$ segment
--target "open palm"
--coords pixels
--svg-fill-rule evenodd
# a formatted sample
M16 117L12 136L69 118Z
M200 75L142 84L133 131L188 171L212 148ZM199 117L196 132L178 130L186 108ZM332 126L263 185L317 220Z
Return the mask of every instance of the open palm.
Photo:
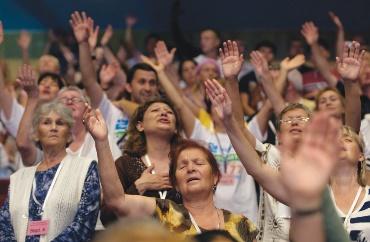
M76 39L78 43L80 43L88 40L89 33L88 35L89 24L88 17L87 17L85 12L80 13L76 11L77 12L72 13L71 16L70 23L74 33Z
M357 42L353 41L351 45L350 46L346 45L345 46L343 50L342 58L338 57L336 59L337 65L337 69L343 80L349 80L354 81L358 79L363 58L365 54L365 50L361 51L360 48L360 44Z
M224 73L225 78L229 78L238 75L241 69L244 60L243 59L243 55L240 55L239 52L237 44L235 41L229 41L223 43L223 50L221 47L219 51L221 56L223 75Z
M171 49L171 51L169 52L166 45L164 41L158 41L156 44L155 49L154 49L156 57L159 63L160 63L164 66L166 66L170 65L173 61L176 50L176 48Z
M227 93L226 89L221 86L218 82L218 81L214 79L210 80L209 79L205 82L206 92L206 93L210 100L212 104L212 106L215 110L220 119L223 120L230 118L232 115L232 103L230 98Z
M94 139L96 141L104 141L107 137L108 132L106 124L102 115L99 109L94 110L89 106L88 105L85 112L83 118L86 129L87 129Z

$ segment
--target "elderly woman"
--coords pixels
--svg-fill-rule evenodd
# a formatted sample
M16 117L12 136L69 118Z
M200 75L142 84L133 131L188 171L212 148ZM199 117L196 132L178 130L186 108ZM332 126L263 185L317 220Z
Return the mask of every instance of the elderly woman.
M239 241L254 241L257 232L255 226L246 218L240 215L233 214L225 210L216 208L213 199L213 194L219 180L220 174L217 163L213 155L209 151L199 144L192 141L183 141L171 151L170 156L171 161L169 175L172 186L177 190L182 197L183 201L183 205L179 205L167 199L157 199L150 197L126 194L119 181L119 179L109 147L107 137L108 132L103 118L99 110L94 111L89 108L85 114L86 126L89 131L94 138L98 155L99 163L99 170L106 204L119 216L126 216L139 217L154 216L172 231L187 236L194 235L205 230L218 229L226 230Z
M36 110L32 121L34 139L43 152L43 160L35 166L24 168L12 175L10 180L9 197L1 209L0 216L0 241L10 241L86 241L92 238L99 210L100 188L96 161L89 159L67 154L66 148L72 140L72 134L71 129L73 125L72 111L57 101L40 105Z
M172 146L178 143L181 138L180 134L182 129L179 121L179 117L171 103L164 99L156 98L147 102L139 107L134 114L131 119L128 130L128 138L124 146L123 155L115 161L118 174L123 187L127 194L136 195L141 195L171 200L177 203L181 203L181 199L174 188L170 185L169 174L169 153ZM103 222L107 223L113 220L113 214L104 209L101 217Z

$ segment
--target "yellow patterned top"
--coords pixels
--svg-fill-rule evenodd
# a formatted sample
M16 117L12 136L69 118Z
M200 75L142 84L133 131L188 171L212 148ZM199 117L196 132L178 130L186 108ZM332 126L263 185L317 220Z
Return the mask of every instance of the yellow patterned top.
M169 200L156 199L156 208L154 216L156 218L170 230L170 231L184 235L185 237L190 236L196 235L197 231L192 223L188 212L186 208L182 205L177 204ZM236 240L241 241L252 241L255 239L258 232L256 226L247 218L241 215L234 214L226 210L222 210L224 217L224 230L228 231Z

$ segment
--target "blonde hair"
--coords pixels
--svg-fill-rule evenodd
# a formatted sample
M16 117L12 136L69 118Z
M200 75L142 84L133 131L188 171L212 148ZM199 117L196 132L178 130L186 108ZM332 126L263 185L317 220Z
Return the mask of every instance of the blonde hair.
M363 154L365 145L364 146L364 142L361 136L356 133L350 126L344 125L343 127L342 125L341 132L342 136L349 137L355 141L359 148L361 153ZM359 161L358 166L357 175L358 175L357 179L359 184L362 186L366 186L366 159L361 160L363 161Z

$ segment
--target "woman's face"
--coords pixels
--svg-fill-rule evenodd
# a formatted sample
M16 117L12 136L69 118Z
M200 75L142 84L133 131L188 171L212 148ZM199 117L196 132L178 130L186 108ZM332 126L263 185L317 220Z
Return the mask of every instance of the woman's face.
M57 95L60 89L57 82L50 77L45 77L39 82L38 86L39 94L39 98L44 101L50 101L54 99Z
M323 93L322 93L318 100L318 107L317 107L319 111L326 111L330 113L330 114L339 115L343 114L344 110L344 108L341 102L340 96L336 92L329 90Z
M196 65L191 61L185 61L183 64L182 68L182 72L181 74L183 78L183 79L187 84L188 86L192 86L196 81Z
M342 134L341 139L341 149L339 155L340 160L347 161L345 162L350 162L355 166L357 167L358 162L364 158L359 145L354 138L347 134Z
M147 135L151 133L158 133L158 132L162 133L167 134L172 137L172 136L176 131L176 117L171 107L164 103L160 102L157 102L150 105L144 114L143 121L137 124L137 129L141 132L143 131Z
M70 128L60 115L52 111L46 115L41 117L40 121L37 127L36 138L41 144L43 148L52 147L60 147L63 149L65 149L67 143L71 136Z
M206 155L202 150L195 148L189 148L182 151L179 155L177 161L177 167L175 172L176 180L176 189L181 193L183 197L190 196L194 194L204 193L211 192L212 194L214 185L216 185L218 180L217 176L213 174L211 165L207 159Z
M199 79L203 82L204 82L208 79L213 79L218 77L218 75L217 66L213 63L206 63L202 65L199 72Z

